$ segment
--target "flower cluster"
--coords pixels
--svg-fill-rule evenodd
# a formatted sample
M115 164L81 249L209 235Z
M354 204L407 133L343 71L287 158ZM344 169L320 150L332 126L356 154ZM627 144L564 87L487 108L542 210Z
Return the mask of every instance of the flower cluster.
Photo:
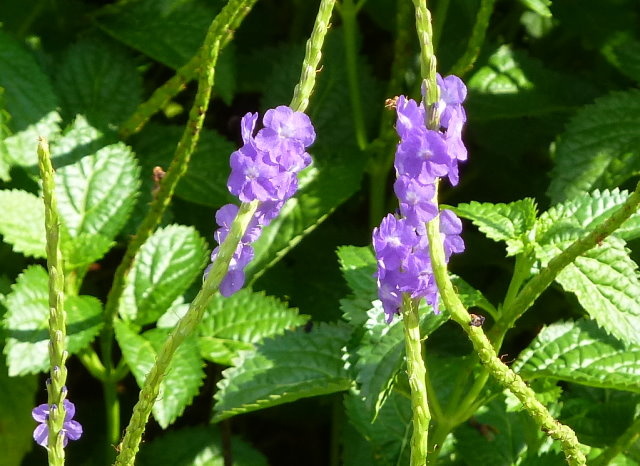
M426 126L427 114L424 103L418 103L403 96L398 97L396 105L397 117L396 129L401 141L397 147L394 166L397 178L393 189L399 200L399 216L389 215L383 219L381 225L373 230L373 244L378 264L376 276L378 283L378 292L389 321L397 314L402 303L402 294L407 293L413 298L423 297L438 312L438 291L432 271L425 224L438 215L438 206L435 197L437 179L447 177L453 186L459 182L458 162L466 160L467 152L461 137L466 116L462 103L466 96L466 86L457 76L442 77L438 74L437 82L441 99L428 110L436 113L440 128L431 130ZM447 262L451 254L464 251L464 244L461 237L461 222L453 212L445 210L440 213L440 231L443 237L445 253ZM423 96L427 93L423 86Z
M311 157L305 150L315 141L315 131L309 117L301 112L297 112L286 106L280 106L266 112L263 119L263 128L254 135L258 114L247 113L242 119L241 126L243 146L231 154L230 162L232 170L227 183L229 191L243 202L260 201L259 206L236 250L230 263L228 272L220 286L221 295L229 296L239 290L244 284L244 268L252 260L254 253L251 243L259 237L262 227L267 225L275 218L286 201L295 194L298 187L297 174L311 163ZM219 245L224 241L237 214L239 208L233 204L227 204L218 210L215 217L219 228L213 235ZM216 258L220 247L216 247L211 255L212 263Z
M41 404L32 410L32 416L36 421L40 423L35 429L33 433L33 437L36 443L47 448L48 442L49 429L47 423L51 409L57 409L55 405L50 408L50 404ZM75 412L75 405L70 401L66 399L63 402L66 413L61 432L63 436L63 446L67 446L68 440L78 440L81 436L83 432L81 424L73 419Z

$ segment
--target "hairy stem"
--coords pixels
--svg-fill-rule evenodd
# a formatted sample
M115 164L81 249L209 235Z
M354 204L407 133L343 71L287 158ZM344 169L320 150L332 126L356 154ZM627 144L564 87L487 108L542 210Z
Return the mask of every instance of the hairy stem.
M46 248L49 283L49 334L50 378L47 383L48 401L50 412L47 422L49 431L48 436L48 459L50 465L63 465L65 461L65 454L63 445L64 435L62 430L66 412L63 401L66 397L66 388L67 370L65 365L68 354L65 347L66 341L66 313L64 307L64 282L63 261L60 245L60 222L55 193L54 175L47 139L40 137L37 150L39 169L43 184L43 192L45 211Z
M461 77L470 70L477 59L484 41L490 18L494 8L495 0L482 0L480 6L472 32L466 49L464 54L454 65L449 73Z

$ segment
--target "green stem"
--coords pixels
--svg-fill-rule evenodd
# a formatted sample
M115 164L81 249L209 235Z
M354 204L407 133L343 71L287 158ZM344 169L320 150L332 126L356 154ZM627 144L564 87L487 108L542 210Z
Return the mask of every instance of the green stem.
M175 352L179 346L195 329L201 320L207 305L218 289L221 282L228 270L229 263L237 246L257 208L258 201L242 204L227 237L220 247L218 255L202 288L190 305L186 314L182 317L157 354L155 363L147 376L140 392L139 399L134 408L133 413L120 448L120 452L116 460L115 465L133 465L146 424L159 392L160 385Z
M125 139L140 131L153 115L163 108L179 93L186 88L187 84L197 76L201 63L202 49L189 62L177 70L176 75L171 78L164 84L155 90L149 99L138 106L134 113L120 127L119 132L120 138ZM238 29L243 20L253 7L257 0L245 0L241 2L235 2L234 9L230 10L225 6L218 16L231 14L227 24L219 23L220 28L217 33L221 36L220 50L223 50L233 37L234 31Z
M106 450L105 452L106 464L110 464L114 461L115 451L114 446L118 441L121 435L120 428L120 405L117 393L116 381L109 379L103 382L103 388L105 408L106 428L107 441L105 445Z
M492 345L480 327L471 325L472 319L457 295L449 278L446 264L442 239L439 229L439 217L427 223L427 231L432 265L437 284L446 308L450 312L452 319L458 323L469 337L480 360L494 378L505 388L511 391L522 404L524 408L547 435L559 441L569 465L586 465L586 460L576 436L572 429L553 418L544 405L537 400L533 391L525 384L523 380L503 363L498 357Z
M344 34L343 33L345 52L345 62L347 73L347 78L353 118L355 135L358 146L360 150L364 150L368 146L360 89L358 75L357 40L357 9L352 0L344 0L340 9Z
M93 348L90 346L83 349L79 352L76 355L82 364L93 377L101 381L105 380L106 371L99 357Z
M592 466L607 466L615 457L629 449L640 437L640 417L638 417L626 431L616 440L614 444L607 448L598 456L592 461Z
M490 18L494 8L495 0L482 0L468 44L464 54L453 66L450 73L461 77L469 71L477 59L484 41Z
M434 11L433 32L433 46L435 51L437 51L444 28L444 26L448 12L450 3L450 0L438 0Z
M618 210L586 236L575 241L563 252L551 259L546 267L545 267L525 285L509 307L503 308L502 318L496 323L489 333L491 340L495 342L511 328L519 317L531 306L540 295L555 279L560 272L578 257L602 242L608 236L621 226L638 208L640 204L640 182L635 190Z
M418 307L417 302L411 299L408 294L403 295L402 316L404 329L407 370L411 396L413 431L411 441L411 455L410 466L418 466L425 465L428 451L428 433L431 416L428 403L427 390L425 383L426 370L423 355L420 335Z
M306 51L302 66L301 75L298 83L294 89L294 94L290 106L293 110L304 112L308 105L310 97L315 85L316 75L316 71L321 58L321 52L324 41L330 22L333 10L335 4L335 0L322 0L320 4L318 12L311 35L306 44Z
M439 95L436 78L436 67L437 63L433 47L433 35L431 23L431 15L424 0L413 0L416 20L416 28L420 45L421 54L420 52L421 76L423 77L426 90L425 99L426 121L428 129L439 129L439 116L435 110L435 105L438 101Z
M64 283L63 260L60 248L60 221L55 194L54 175L47 139L41 137L38 141L37 153L40 172L42 178L45 215L47 266L49 278L49 327L50 341L49 345L50 367L50 379L47 384L48 400L50 411L47 423L49 431L48 440L48 459L50 465L63 465L65 461L65 455L63 443L64 435L62 429L66 413L63 401L66 397L66 388L67 370L65 365L68 354L65 347L66 341L66 315L64 307Z

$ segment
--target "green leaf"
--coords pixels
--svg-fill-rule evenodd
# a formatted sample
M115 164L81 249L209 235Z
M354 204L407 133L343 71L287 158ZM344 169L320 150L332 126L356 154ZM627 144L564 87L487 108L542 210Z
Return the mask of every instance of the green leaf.
M346 413L350 423L355 427L362 436L368 440L373 450L373 457L379 461L375 464L388 465L400 465L409 464L411 427L411 404L409 399L395 392L390 395L389 399L382 408L375 421L371 422L370 414L361 398L356 393L352 392L345 396L345 405Z
M597 321L600 326L616 337L626 342L640 343L640 283L636 264L631 259L623 241L611 235L599 245L591 249L567 266L557 275L556 280L566 291L574 293L582 306L589 315ZM548 243L536 248L536 255L544 267L550 259L564 251L575 239L575 232L570 231L556 234L553 238L547 239Z
M4 352L7 356L10 376L14 376L47 371L49 364L49 354L48 350L49 336L48 274L42 267L33 265L29 267L19 276L10 293L5 300L6 312L3 324L7 335L7 341ZM88 346L102 328L102 306L98 299L91 296L70 296L65 299L65 309L67 313L67 331L66 346L69 353L73 354Z
M144 0L106 6L96 18L99 26L108 33L118 40L162 63L175 69L179 68L195 55L204 40L208 26L219 10L209 2L202 0L167 0L160 2L153 0Z
M617 31L607 41L603 47L602 52L606 59L622 73L640 84L640 40L637 36L635 31Z
M272 337L305 324L308 320L308 316L298 314L297 309L290 308L275 298L266 296L263 292L253 292L248 289L244 289L227 298L217 295L212 299L207 307L202 321L198 327L200 355L204 358L218 364L231 365L233 359L237 358L241 350L253 350L255 345L267 337Z
M592 231L621 207L629 196L629 191L621 191L617 188L613 190L596 190L589 194L583 194L552 207L541 215L536 227L536 240L543 244L555 235L575 231L575 239L581 238L588 232ZM636 212L618 229L613 234L625 240L630 240L640 237L640 214Z
M553 324L544 328L525 351L521 353L513 367L525 380L543 377L597 387L610 388L640 393L640 344L625 344L609 335L592 321L583 319L575 322L566 322Z
M524 5L525 7L538 14L544 17L551 18L552 14L549 8L551 5L551 0L520 0L520 3Z
M76 163L86 156L97 152L104 147L117 142L112 133L102 131L90 125L86 118L82 115L77 115L71 124L64 130L62 134L51 142L51 155L54 166L59 168L68 165Z
M0 406L0 448L2 448L2 464L6 466L21 466L24 455L32 449L33 443L31 436L34 427L34 423L31 416L31 411L36 405L36 393L38 389L38 378L34 376L14 377L9 376L7 367L3 356L0 356L0 398L2 402Z
M158 396L152 408L153 416L162 428L166 428L179 417L197 394L205 376L202 361L199 356L196 339L189 336L177 349L166 371L159 388ZM142 386L156 359L157 353L167 338L170 329L155 328L139 335L127 324L121 321L115 321L114 326L117 340L127 364L131 370L139 386Z
M62 253L66 270L73 270L100 260L116 243L111 239L99 234L92 234L82 233L74 238L70 238L67 233L63 233L61 244Z
M204 129L201 133L198 145L191 158L187 172L180 181L176 190L176 195L181 198L194 203L216 208L224 204L238 201L228 191L226 184L230 172L229 159L231 153L235 150L234 145L218 133L212 130ZM153 168L158 165L167 169L174 155L176 146L184 130L182 127L150 124L141 133L132 138L132 144L141 161L143 173L152 173Z
M201 426L199 427L189 427L168 432L148 443L143 444L136 463L142 466L224 466L224 451L219 430L212 426ZM267 459L259 452L246 442L235 436L231 438L229 454L233 458L233 466L267 466Z
M352 383L344 363L344 348L350 335L350 329L346 325L316 324L309 333L300 329L264 341L253 351L244 353L234 362L234 366L224 371L215 396L216 401L214 423L232 416L270 407L304 398L332 393L349 389Z
M624 92L614 92L605 97L596 100L595 104L583 107L569 123L565 132L557 142L555 153L555 166L551 174L552 178L548 193L554 203L569 199L597 188L614 188L640 172L640 90L631 90Z
M69 48L56 74L56 84L63 106L63 115L68 121L78 114L82 114L91 122L94 127L107 128L111 125L116 126L123 121L134 111L141 100L141 78L136 68L136 64L124 48L117 47L100 37L84 38Z
M473 202L466 204L461 204L452 209L460 216L471 220L487 237L496 241L503 241L507 243L507 255L512 256L522 252L527 241L526 236L535 224L537 210L535 201L531 197L507 204L497 204Z
M43 200L28 192L19 190L0 190L0 204L3 210L0 220L0 232L3 236L5 242L10 243L15 251L32 257L41 258L46 257L46 235L44 223L44 205Z
M125 320L134 322L138 325L143 325L156 321L171 305L175 300L185 292L196 277L200 275L206 261L207 246L205 241L194 228L178 225L171 225L155 232L142 246L135 258L133 266L126 279L126 283L119 307L120 316Z
M366 312L373 308L372 302L377 299L377 287L374 275L376 268L376 261L371 247L341 246L337 251L342 273L349 287L353 293L340 301L344 316L353 326L358 327L362 326L368 318Z
M477 69L468 81L469 97L465 106L476 120L491 120L496 119L546 115L557 112L570 110L589 101L595 93L590 86L582 82L574 75L567 75L547 69L540 61L529 56L525 52L513 50L509 45L503 45L490 56L487 63Z
M114 238L124 225L134 205L139 185L139 168L129 148L121 143L104 147L92 155L84 157L76 163L59 168L56 172L56 192L60 214L65 226L71 237L76 237L83 233L98 234L110 239Z

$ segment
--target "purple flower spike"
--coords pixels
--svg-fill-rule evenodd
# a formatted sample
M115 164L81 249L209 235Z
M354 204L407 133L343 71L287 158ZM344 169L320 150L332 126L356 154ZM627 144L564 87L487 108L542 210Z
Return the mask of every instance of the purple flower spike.
M80 423L72 419L75 414L75 405L70 401L66 399L63 402L66 411L65 418L61 432L63 436L63 446L67 446L68 440L77 440L81 437L83 430ZM48 444L48 439L49 431L47 423L51 407L47 404L41 404L32 410L32 416L36 421L40 423L35 429L33 435L34 440L40 445L46 448Z
M260 130L256 138L256 144L261 150L270 151L276 151L282 154L289 152L302 153L306 147L310 146L315 141L315 131L308 116L301 112L296 112L286 106L281 106L267 111L263 119L264 128Z

